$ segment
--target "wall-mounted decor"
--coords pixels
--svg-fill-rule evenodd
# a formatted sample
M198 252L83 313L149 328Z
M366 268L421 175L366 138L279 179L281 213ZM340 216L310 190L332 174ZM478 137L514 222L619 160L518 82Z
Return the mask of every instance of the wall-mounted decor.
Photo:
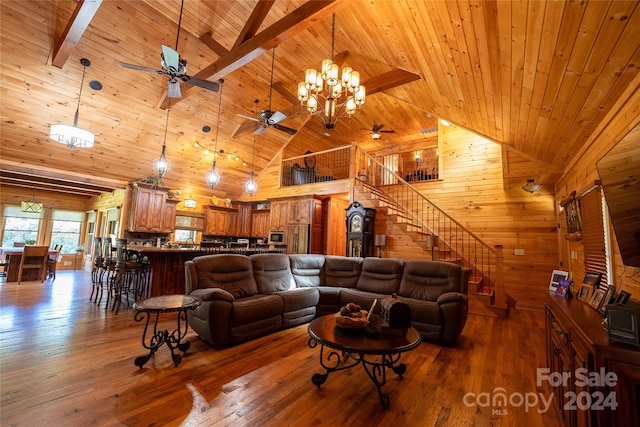
M580 218L580 200L575 198L575 192L571 193L573 197L567 202L563 206L564 208L565 218L567 222L567 233L577 233L582 231L582 222Z

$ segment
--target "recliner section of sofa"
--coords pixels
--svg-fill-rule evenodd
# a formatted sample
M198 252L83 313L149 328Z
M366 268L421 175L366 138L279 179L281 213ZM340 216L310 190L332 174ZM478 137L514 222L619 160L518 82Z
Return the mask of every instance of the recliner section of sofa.
M203 299L203 305L188 313L190 325L207 342L216 347L237 344L281 329L306 323L319 316L337 312L339 307L353 301L367 310L374 301L395 294L411 308L413 325L424 339L448 345L454 345L464 327L468 310L467 294L469 271L455 264L440 261L420 260L405 261L391 258L355 258L339 256L304 254L258 254L249 256L230 254L218 254L199 257L185 263L186 292ZM373 311L379 313L380 305Z

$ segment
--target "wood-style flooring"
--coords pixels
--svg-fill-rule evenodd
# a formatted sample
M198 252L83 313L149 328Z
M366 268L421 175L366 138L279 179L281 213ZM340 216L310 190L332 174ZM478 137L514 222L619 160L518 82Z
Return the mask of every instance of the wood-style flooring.
M132 363L135 357L146 353L141 344L143 324L134 321L134 309L124 304L118 315L89 301L91 275L86 272L59 271L55 281L12 283L0 282L0 425L5 426L388 426L560 426L555 408L545 411L542 401L530 408L518 404L524 395L549 398L549 391L536 386L536 367L544 367L544 315L542 311L513 310L507 320L470 315L459 343L454 349L424 342L415 349L403 355L401 361L408 365L403 380L390 372L384 390L390 397L390 408L383 409L375 389L361 367L331 374L320 389L311 383L311 375L322 370L319 365L319 348L309 349L306 325L279 332L241 345L221 350L211 348L190 331L187 337L192 344L179 367L173 365L168 348L163 346L141 370ZM512 399L506 407L491 406L491 400L501 392ZM163 326L174 328L176 315L164 314Z

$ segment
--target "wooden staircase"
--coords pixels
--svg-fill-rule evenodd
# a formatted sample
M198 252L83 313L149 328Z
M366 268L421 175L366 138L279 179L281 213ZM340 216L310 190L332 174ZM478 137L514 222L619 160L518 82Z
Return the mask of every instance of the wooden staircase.
M502 246L491 248L427 199L412 186L362 150L358 150L360 161L368 165L369 171L367 182L354 177L353 199L361 202L364 206L376 208L376 216L383 215L388 223L393 224L421 248L431 259L455 263L471 270L469 282L469 309L471 313L495 317L506 317L508 310L507 298L502 281ZM386 183L376 186L376 182Z

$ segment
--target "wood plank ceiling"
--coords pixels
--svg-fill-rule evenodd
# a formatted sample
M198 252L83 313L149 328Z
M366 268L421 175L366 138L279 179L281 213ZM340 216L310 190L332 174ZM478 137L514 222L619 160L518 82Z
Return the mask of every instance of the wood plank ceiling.
M636 1L382 1L341 0L324 2L296 0L255 1L185 0L177 51L188 61L188 74L214 81L223 78L220 120L217 124L218 93L182 84L183 97L169 105L166 98L167 77L119 67L119 61L158 69L162 44L175 48L181 1L58 0L29 2L4 0L0 3L1 71L1 132L0 177L2 185L14 185L21 176L34 175L20 185L31 187L86 183L79 195L92 188L118 188L152 174L152 160L158 157L166 134L167 156L171 164L164 185L196 194L240 197L252 163L252 123L237 114L255 116L255 98L260 109L268 106L289 116L282 124L299 130L295 137L271 128L256 138L255 169L257 175L285 145L289 154L301 154L356 142L368 150L424 140L420 130L436 126L438 116L505 146L511 152L537 165L518 181L533 177L545 180L564 170L637 73L640 62L640 3ZM309 119L295 98L297 82L302 80L305 68L316 68L331 52L331 13L336 12L335 58L359 71L369 90L366 105L349 121L341 121L328 137L318 118ZM90 59L80 105L79 126L96 134L95 148L70 149L47 138L51 124L72 124L83 72L80 58ZM217 149L233 155L219 160L222 183L212 191L207 188L203 177L212 164L212 153L217 135ZM369 129L380 122L396 132L373 142ZM275 45L274 91L269 101L271 50ZM398 72L418 79L405 83L392 77ZM103 90L93 90L88 82L101 81Z

